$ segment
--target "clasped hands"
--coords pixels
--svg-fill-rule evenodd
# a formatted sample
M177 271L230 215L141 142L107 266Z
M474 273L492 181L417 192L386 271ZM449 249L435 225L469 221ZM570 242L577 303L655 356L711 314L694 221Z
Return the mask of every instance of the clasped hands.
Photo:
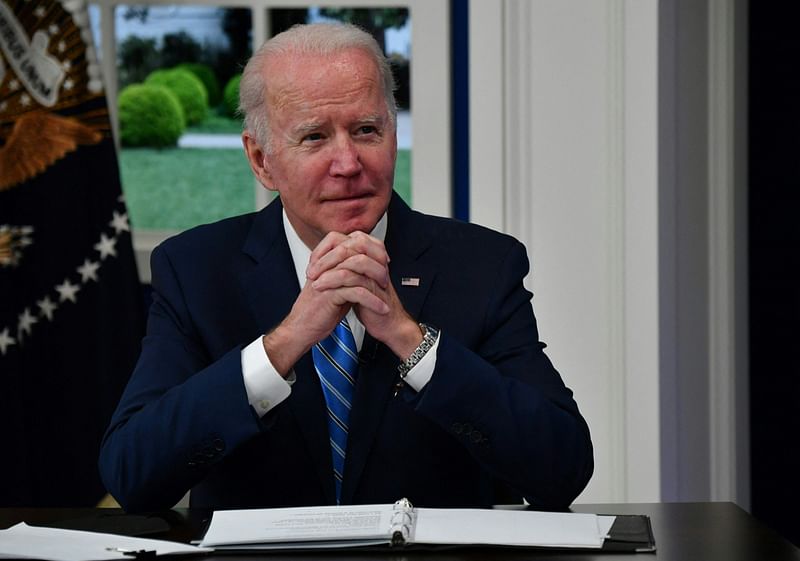
M286 376L299 358L315 344L329 335L336 325L352 307L368 334L387 345L401 361L410 356L422 340L422 333L416 321L406 312L390 280L388 265L390 260L383 243L365 233L358 231L347 235L335 232L328 233L312 252L306 272L307 281L286 318L271 332L264 336L262 341L272 364L281 376Z

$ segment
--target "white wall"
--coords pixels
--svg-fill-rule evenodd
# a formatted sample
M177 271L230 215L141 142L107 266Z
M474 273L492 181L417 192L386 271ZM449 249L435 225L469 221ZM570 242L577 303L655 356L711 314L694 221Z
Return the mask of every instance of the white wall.
M514 234L527 245L534 269L528 279L543 340L549 344L548 353L571 388L592 430L596 459L596 472L580 502L735 499L744 471L736 467L746 440L741 407L741 378L733 351L736 325L733 273L736 250L730 245L736 226L728 209L733 198L732 161L733 0L470 0L471 220Z
M655 0L545 0L527 1L509 0L502 3L472 2L470 17L473 27L490 36L485 22L491 22L501 45L484 37L471 51L472 81L471 102L485 111L472 124L472 220L498 227L518 237L527 245L533 266L529 280L542 339L549 344L548 353L572 390L592 430L597 470L581 500L587 502L659 500L658 299L657 248L657 5ZM488 185L485 163L496 146L504 146L502 159L492 158L502 182ZM502 84L501 92L486 92L486 83ZM498 107L496 121L487 117L485 107ZM501 69L490 59L504 52ZM481 76L482 68L492 74L492 82ZM502 208L495 202L502 191ZM502 144L486 137L502 137Z

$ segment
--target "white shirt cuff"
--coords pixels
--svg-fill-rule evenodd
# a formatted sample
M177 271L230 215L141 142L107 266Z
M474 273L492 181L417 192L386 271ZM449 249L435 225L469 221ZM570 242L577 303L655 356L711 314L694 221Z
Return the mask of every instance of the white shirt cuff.
M430 380L435 369L436 363L436 358L440 336L439 332L433 345L430 349L423 357L407 374L404 381L417 392L421 391Z
M242 374L249 404L255 409L259 416L263 416L271 409L287 398L291 392L291 385L296 378L293 370L286 380L280 375L271 363L262 343L262 336L258 338L243 349L241 353Z

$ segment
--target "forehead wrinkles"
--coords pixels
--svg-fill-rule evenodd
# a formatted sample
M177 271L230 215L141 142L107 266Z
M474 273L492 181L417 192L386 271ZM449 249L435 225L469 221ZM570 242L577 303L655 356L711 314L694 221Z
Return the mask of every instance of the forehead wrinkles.
M344 52L335 55L323 57L315 55L284 55L266 66L265 70L266 74L275 78L268 81L269 85L266 92L268 105L277 110L285 109L292 106L301 109L305 109L328 104L343 104L368 97L381 94L377 68L363 53Z

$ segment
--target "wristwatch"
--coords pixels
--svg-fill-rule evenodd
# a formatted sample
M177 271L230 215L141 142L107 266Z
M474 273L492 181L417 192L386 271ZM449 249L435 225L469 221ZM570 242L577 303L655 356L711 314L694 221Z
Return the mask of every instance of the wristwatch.
M401 378L404 379L410 370L420 362L420 361L434 345L439 335L439 330L436 328L427 324L418 323L423 333L423 339L418 346L412 353L409 358L399 364L397 368Z

